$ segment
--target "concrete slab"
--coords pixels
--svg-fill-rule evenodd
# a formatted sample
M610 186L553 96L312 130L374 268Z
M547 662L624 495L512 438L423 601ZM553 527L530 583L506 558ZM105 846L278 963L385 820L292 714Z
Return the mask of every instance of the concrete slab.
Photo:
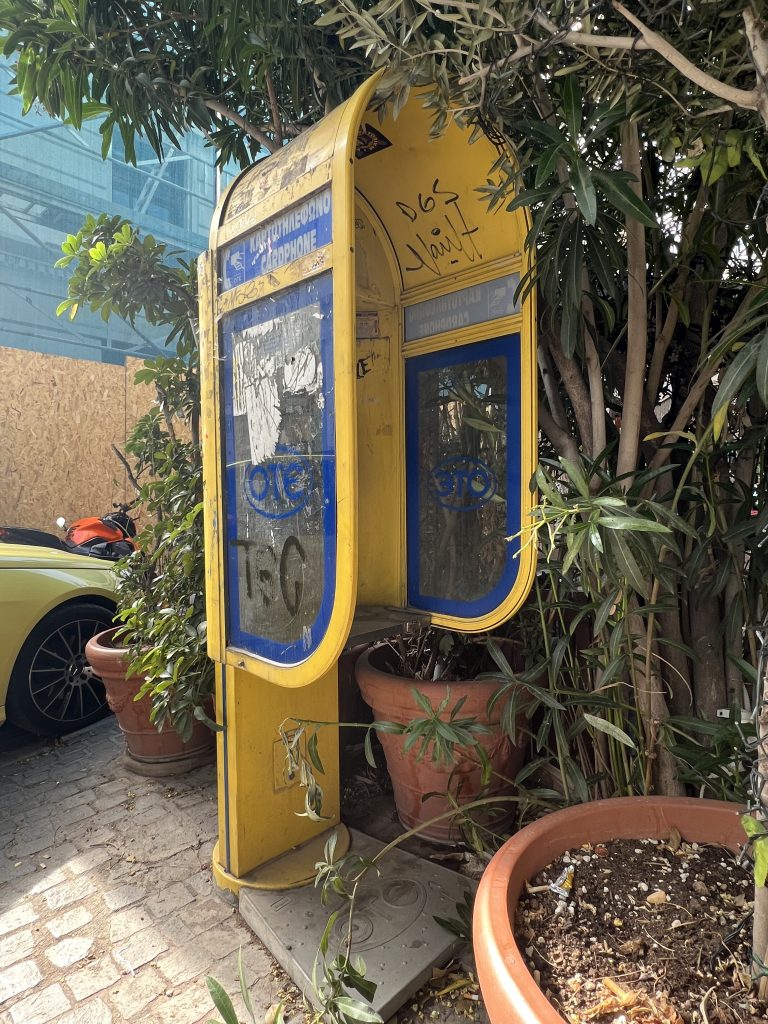
M354 917L353 952L362 956L367 966L366 977L378 984L372 1006L386 1021L430 978L433 967L447 963L464 943L434 921L434 916L456 918L455 905L474 884L467 878L395 848L382 859L380 875L370 872L359 890ZM240 893L240 914L309 1000L316 1001L311 979L314 961L329 915L347 903L336 897L323 907L319 889L308 886L283 892L243 889ZM371 858L383 848L384 844L352 829L352 852ZM343 913L335 924L327 956L331 961L343 947L348 919Z

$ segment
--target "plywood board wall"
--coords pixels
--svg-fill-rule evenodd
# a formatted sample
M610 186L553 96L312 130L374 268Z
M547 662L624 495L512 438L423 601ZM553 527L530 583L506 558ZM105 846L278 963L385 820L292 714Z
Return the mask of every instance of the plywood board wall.
M138 417L150 406L154 394L149 387L133 384L134 373L142 361L129 358L123 366L0 347L0 524L41 528L57 533L56 518L63 515L68 521L84 516L101 515L110 510L112 502L132 500L133 490L110 445L123 449L126 437Z

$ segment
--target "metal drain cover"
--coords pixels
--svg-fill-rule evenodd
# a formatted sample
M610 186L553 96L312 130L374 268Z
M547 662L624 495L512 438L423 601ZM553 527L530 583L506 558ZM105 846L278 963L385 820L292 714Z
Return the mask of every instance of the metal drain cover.
M381 860L380 874L370 871L358 891L353 924L353 952L360 954L367 965L366 977L378 985L372 1004L386 1022L431 976L432 967L444 965L464 943L434 921L434 916L456 918L455 904L475 887L472 881L449 870L395 848ZM316 1001L311 979L314 961L329 915L346 904L335 896L325 907L321 904L319 888L307 886L295 890L270 891L241 888L239 900L240 914L308 999ZM351 829L352 851L370 859L382 849L385 844ZM327 955L331 961L343 947L349 922L345 913L335 923Z

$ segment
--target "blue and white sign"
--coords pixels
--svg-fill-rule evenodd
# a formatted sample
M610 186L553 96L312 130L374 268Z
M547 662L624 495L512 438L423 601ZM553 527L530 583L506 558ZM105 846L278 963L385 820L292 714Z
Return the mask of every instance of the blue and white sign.
M496 279L448 293L435 298L416 303L405 308L405 341L409 342L497 319L518 313L520 308L514 297L520 281L519 273L513 273Z
M226 290L269 273L298 259L330 243L332 235L331 200L330 189L325 189L262 225L251 235L229 245L222 251L222 288Z

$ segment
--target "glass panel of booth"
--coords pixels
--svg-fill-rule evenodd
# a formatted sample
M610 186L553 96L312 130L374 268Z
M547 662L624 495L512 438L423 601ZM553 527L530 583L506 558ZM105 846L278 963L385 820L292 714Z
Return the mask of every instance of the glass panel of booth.
M335 589L336 505L332 298L332 280L330 271L229 314L222 320L222 375L224 454L224 527L228 644L278 664L296 664L306 659L322 640L330 617Z
M521 414L519 333L436 351L406 360L406 449L408 602L414 608L473 619L493 611L510 593L518 571L516 557L520 542L506 540L520 530L520 436Z
M224 291L282 267L330 243L332 234L330 189L324 189L280 213L257 227L253 232L222 249L220 271Z

